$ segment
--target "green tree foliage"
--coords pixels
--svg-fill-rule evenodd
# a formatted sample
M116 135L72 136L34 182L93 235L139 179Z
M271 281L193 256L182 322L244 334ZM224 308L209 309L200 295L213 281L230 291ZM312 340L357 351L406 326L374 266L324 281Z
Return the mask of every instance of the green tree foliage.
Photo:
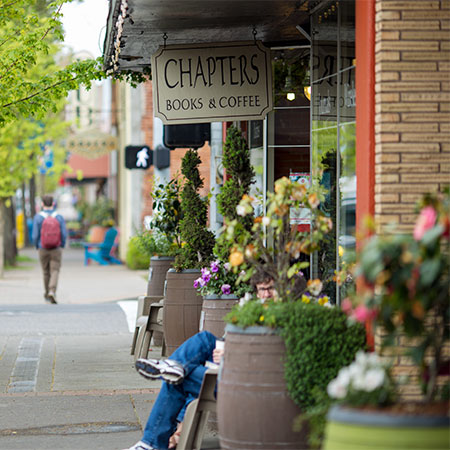
M200 176L198 166L202 162L196 151L192 150L188 150L182 160L182 173L186 179L181 196L181 206L183 213L183 218L180 224L181 236L184 244L176 258L174 266L177 270L199 268L206 266L210 261L212 257L212 252L215 242L213 233L207 229L207 204L206 199L201 198L198 191L203 185L203 180Z
M101 59L93 60L76 61L64 67L55 67L54 62L47 61L42 67L42 56L54 53L52 47L57 43L63 40L61 21L61 12L63 5L69 0L58 0L52 3L38 2L32 2L28 0L0 0L0 125L22 118L34 117L43 118L49 111L58 112L58 100L65 98L69 91L84 85L88 88L93 80L103 78L105 75L101 68Z

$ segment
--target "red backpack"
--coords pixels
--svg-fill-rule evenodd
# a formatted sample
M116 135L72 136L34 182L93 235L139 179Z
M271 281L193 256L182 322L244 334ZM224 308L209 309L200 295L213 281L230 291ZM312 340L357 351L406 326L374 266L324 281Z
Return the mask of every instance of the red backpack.
M48 214L43 212L39 213L44 217L43 223L42 223L40 236L41 238L41 244L42 248L47 249L51 249L59 247L61 244L61 233L60 224L56 217L57 213Z

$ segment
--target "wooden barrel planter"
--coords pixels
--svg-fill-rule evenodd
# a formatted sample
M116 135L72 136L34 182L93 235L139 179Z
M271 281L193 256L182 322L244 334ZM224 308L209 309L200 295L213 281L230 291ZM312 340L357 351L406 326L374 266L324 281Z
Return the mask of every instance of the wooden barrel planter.
M220 296L212 295L203 296L203 303L201 315L200 329L208 331L220 338L224 335L225 329L225 323L223 319L231 310L231 309L239 300L237 296L233 295L224 295Z
M306 432L293 432L293 420L300 415L301 411L289 397L286 388L284 377L284 362L285 348L283 340L271 329L264 327L251 327L243 329L227 324L226 329L225 351L222 372L218 388L217 402L217 410L220 444L222 449L258 449L263 450L294 449L308 449Z
M423 449L432 450L446 450L450 449L449 416L434 416L395 414L378 411L372 411L335 406L329 410L325 434L323 450L405 450Z
M147 288L147 296L164 296L164 288L166 277L167 271L170 269L174 259L173 257L169 257L155 256L156 257L151 257L150 262L148 281Z
M173 269L169 269L166 276L166 288L163 311L164 333L168 356L180 345L187 339L195 334L199 331L199 326L203 300L202 296L197 291L193 286L194 281L199 277L200 271L195 269L178 272Z

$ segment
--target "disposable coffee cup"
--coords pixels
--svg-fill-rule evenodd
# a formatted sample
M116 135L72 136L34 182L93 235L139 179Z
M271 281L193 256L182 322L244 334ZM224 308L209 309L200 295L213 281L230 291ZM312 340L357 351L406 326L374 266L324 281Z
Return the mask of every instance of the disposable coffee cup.
M215 348L219 350L224 350L225 343L224 341L216 340L216 344Z

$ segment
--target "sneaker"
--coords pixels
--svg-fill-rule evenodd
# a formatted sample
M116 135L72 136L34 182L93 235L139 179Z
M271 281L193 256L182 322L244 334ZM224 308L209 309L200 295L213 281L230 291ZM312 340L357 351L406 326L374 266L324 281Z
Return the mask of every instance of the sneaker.
M57 302L55 298L55 293L51 292L50 291L47 297L48 301L53 304L57 304Z
M139 441L133 446L128 449L123 449L126 450L157 450L142 441Z
M184 369L182 365L175 361L168 359L164 360L148 359L138 359L135 364L136 369L139 374L149 379L157 379L161 378L169 384L180 384L184 378Z

